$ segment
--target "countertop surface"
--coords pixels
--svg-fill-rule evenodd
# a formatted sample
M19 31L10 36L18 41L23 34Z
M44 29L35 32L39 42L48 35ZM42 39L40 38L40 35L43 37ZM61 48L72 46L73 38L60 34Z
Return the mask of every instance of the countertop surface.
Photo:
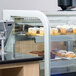
M28 55L24 54L26 55L20 54L16 54L14 58L10 57L12 56L7 55L5 56L5 60L1 61L3 60L0 60L0 64L11 64L9 63L13 64L11 63L17 63L28 62L39 61L43 59L43 58L39 56ZM1 59L1 58L0 57L0 59Z

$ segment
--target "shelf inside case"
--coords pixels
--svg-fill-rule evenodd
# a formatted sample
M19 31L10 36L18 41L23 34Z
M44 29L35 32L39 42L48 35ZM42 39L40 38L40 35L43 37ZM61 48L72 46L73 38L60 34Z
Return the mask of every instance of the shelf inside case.
M51 60L50 58L51 65L50 63L51 73L54 74L67 73L76 72L76 59L66 60L68 59L58 59L60 60L56 59L58 60L55 59ZM43 70L44 68L44 61L41 61L40 65L40 69Z
M55 36L50 36L50 41L54 42L65 41L75 41L76 39L76 35L53 35ZM44 36L35 36L35 41L38 42L44 42Z

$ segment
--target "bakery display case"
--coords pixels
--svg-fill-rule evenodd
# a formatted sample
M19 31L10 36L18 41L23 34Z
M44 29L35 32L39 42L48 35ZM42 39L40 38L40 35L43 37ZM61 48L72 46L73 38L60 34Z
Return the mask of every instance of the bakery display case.
M17 11L5 10L4 17L4 19L10 19L10 16L15 22L15 24L13 28L12 36L11 36L9 40L11 40L11 37L12 37L13 44L12 45L12 51L15 52L16 55L20 54L23 58L25 54L30 55L37 56L41 56L43 59L44 60L40 62L40 71L42 71L44 76L44 72L45 74L45 76L52 76L56 75L65 76L68 74L76 72L76 12L74 11L57 11L45 12L44 11L45 15L42 14L40 15L37 13L31 16L30 13L27 17L27 14L23 14L27 12L23 11ZM9 16L5 16L7 15L8 12ZM10 46L9 49L11 49ZM19 14L16 13L18 12ZM45 69L45 73L44 71ZM13 13L10 13L11 12Z
M50 37L51 45L51 53L52 51L51 57L53 53L54 54L55 54L54 58L52 59L51 60L51 73L54 74L52 75L57 74L61 76L71 76L71 74L69 73L75 72L75 66L76 68L75 64L76 58L75 60L76 56L76 50L75 52L76 48L75 44L76 46L76 42L75 38L76 40L75 34L76 36L75 31L76 21L75 23L76 18L75 18L76 16L75 11L54 11L56 12L52 11L54 12L46 13L48 18L50 22L51 29L55 28L55 31L53 31L57 34L52 33L54 34L48 37ZM38 37L37 38L38 40Z

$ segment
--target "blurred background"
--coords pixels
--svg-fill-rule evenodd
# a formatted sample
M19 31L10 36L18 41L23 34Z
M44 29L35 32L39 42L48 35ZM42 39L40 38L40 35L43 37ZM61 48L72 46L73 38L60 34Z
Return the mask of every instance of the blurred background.
M14 9L18 10L16 9L21 10L36 10L47 11L56 10L60 10L61 8L57 6L57 0L0 0L0 19L2 19L2 10L5 9Z

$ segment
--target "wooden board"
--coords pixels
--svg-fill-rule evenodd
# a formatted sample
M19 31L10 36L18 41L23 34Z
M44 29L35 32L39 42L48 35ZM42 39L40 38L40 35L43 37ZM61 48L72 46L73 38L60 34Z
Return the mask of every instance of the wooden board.
M21 63L9 64L3 65L5 64L1 65L0 66L0 76L39 76L39 62L28 62L30 63L27 62L25 63Z

